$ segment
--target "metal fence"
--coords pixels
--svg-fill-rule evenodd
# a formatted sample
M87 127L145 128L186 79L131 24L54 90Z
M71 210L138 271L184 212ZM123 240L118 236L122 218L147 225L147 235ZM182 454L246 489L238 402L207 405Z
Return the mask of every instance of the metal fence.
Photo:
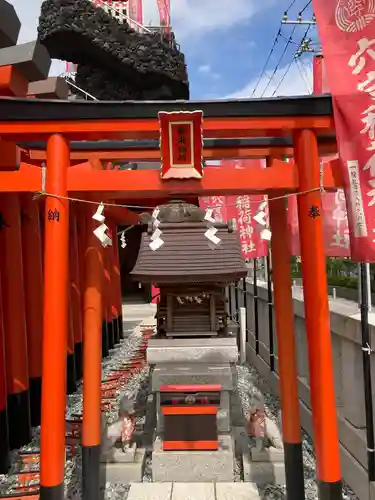
M242 320L246 323L243 326L245 332L244 342L249 343L249 334L252 329L255 339L255 349L257 356L259 353L259 316L257 290L257 274L256 263L254 263L253 275L252 278L245 278L233 284L229 285L228 290L228 310L230 319L240 328L238 334L239 338L241 334L241 307L246 311L245 316ZM269 365L271 371L275 371L275 350L274 335L273 312L273 303L272 284L269 272L267 281L268 287L268 315ZM253 317L253 325L250 324L250 317ZM252 314L249 313L252 307ZM240 337L238 343L240 347Z

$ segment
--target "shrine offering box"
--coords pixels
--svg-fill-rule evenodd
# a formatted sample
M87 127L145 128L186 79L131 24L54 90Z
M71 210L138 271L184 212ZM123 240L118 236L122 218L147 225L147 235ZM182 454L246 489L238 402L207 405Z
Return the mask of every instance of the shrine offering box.
M220 405L221 385L167 385L160 388L160 405L162 413L164 417L164 431L163 448L165 451L180 450L218 450L217 410Z

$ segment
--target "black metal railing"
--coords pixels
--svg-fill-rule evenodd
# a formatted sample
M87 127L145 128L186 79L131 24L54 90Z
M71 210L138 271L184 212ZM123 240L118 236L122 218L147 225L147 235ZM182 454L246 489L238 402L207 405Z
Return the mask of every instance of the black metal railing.
M248 277L228 286L228 306L229 316L236 326L240 327L240 308L244 307L246 311L246 342L249 343L250 335L254 338L256 355L260 355L259 318L258 279L258 264L257 259L253 259L253 263L252 284ZM271 273L268 266L267 279L268 325L268 335L269 365L271 371L275 371L275 343L273 313L273 302L272 279ZM240 334L238 329L238 336Z

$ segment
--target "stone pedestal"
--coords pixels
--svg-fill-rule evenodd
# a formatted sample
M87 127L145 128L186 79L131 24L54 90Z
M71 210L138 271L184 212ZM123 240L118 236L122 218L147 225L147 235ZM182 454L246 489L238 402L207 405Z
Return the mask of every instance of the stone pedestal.
M236 450L242 454L244 475L244 481L258 484L260 486L264 486L268 484L281 485L286 485L285 474L284 451L273 448L267 448L260 451L250 446L250 440L245 429L241 427L236 427L235 432Z
M154 338L149 340L147 351L147 361L149 364L192 363L218 364L225 363L233 363L237 362L238 356L238 351L236 339L225 337L223 338L213 338L209 339L203 338L175 339L166 339Z
M219 482L229 482L234 480L234 449L231 431L231 402L235 381L233 371L233 363L237 362L238 354L236 339L232 338L216 338L210 339L192 338L190 339L151 339L148 346L147 355L148 362L154 365L151 377L151 391L155 394L156 404L156 437L153 444L152 469L154 482L180 482L188 483ZM213 392L220 392L220 404L218 398L214 403L217 409L218 450L213 451L183 450L164 451L162 437L165 431L165 423L161 408L161 386L177 386L210 386L217 385L221 387ZM184 394L190 392L187 388L180 391ZM168 433L166 433L166 444L168 440ZM210 438L199 437L210 441ZM165 393L169 391L164 388Z
M133 482L142 482L145 462L145 450L142 448L138 448L134 450L134 454L131 450L128 457L123 457L124 461L114 462L105 462L101 464L101 483L103 486L107 482L114 484L122 484L127 485Z
M253 462L259 463L260 462L284 463L284 452L275 448L269 448L261 450L257 450L256 448L251 448L250 453L252 463Z
M108 453L102 454L101 459L102 462L111 463L134 463L136 455L137 447L136 443L132 443L134 444L124 453L121 448L114 446Z
M234 386L231 367L229 363L215 364L195 363L164 363L156 365L152 372L152 392L158 392L161 385L183 385L194 384L198 385L211 384L221 384L221 391L232 391Z
M219 449L216 451L163 451L162 436L156 436L154 443L154 448L152 458L152 464L153 482L229 482L234 480L234 450L232 436L228 434L219 436Z

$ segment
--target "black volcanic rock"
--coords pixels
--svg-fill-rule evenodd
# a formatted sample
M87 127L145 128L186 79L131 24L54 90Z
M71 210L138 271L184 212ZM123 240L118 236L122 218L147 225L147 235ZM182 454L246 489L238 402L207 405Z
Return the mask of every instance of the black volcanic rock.
M132 29L127 23L121 24L113 17L87 0L45 0L42 5L38 31L39 40L47 49L52 58L64 60L78 64L76 84L99 99L115 100L162 99L189 99L188 77L184 57L176 45L158 33L139 33Z
M178 84L157 86L153 88L142 89L137 85L132 84L130 81L118 76L115 72L104 70L96 66L82 64L78 66L75 80L75 84L100 100L116 100L120 101L127 100L168 100L179 99L184 90L183 85L179 89Z

